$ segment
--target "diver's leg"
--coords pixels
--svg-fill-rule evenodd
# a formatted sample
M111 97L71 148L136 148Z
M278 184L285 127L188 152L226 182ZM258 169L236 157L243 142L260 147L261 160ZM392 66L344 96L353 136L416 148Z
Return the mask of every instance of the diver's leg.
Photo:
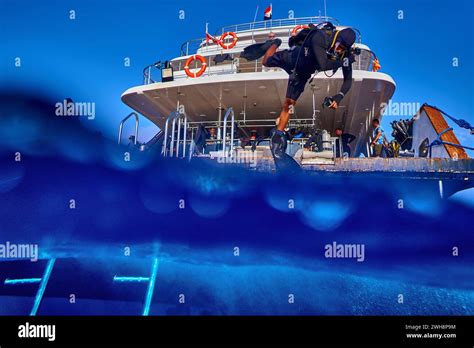
M285 132L285 128L288 123L290 116L290 111L293 105L297 102L289 98L286 98L282 110L280 114L279 122L277 126L277 130L274 133L271 140L271 147L273 155L278 159L284 156L286 150L288 138Z
M283 131L276 130L273 135L271 139L271 152L273 156L276 168L281 171L288 173L296 173L301 169L298 163L295 159L286 153L287 145L289 140L285 132Z
M266 51L262 61L262 64L265 66L267 66L267 62L268 58L273 56L276 52L279 46L280 45L272 44L269 49Z
M290 115L294 112L294 108L298 99L304 91L306 83L312 74L305 73L299 73L293 72L289 77L286 95L285 101L282 110L280 114L280 120L277 129L282 132L286 128L290 118Z
M284 130L287 126L291 115L294 111L294 107L298 99L304 90L306 83L311 74L303 73L296 74L294 71L289 77L287 91L285 101L280 115L280 119L275 132L271 140L271 149L277 168L287 171L295 172L300 169L298 163L290 156L286 152L288 138Z
M277 49L282 43L281 39L270 39L263 43L256 43L246 47L242 53L241 51L240 57L245 59L248 61L253 61L265 56L266 55L265 61L275 53Z
M290 98L286 98L282 110L280 114L280 119L276 129L271 139L271 150L275 163L277 169L289 173L294 173L300 170L299 164L290 156L286 152L288 141L288 137L284 130L289 120L292 107L295 105L296 101Z
M285 100L284 104L279 117L280 120L278 125L277 128L279 131L284 131L289 121L290 115L293 111L293 109L296 104L296 100L286 97Z

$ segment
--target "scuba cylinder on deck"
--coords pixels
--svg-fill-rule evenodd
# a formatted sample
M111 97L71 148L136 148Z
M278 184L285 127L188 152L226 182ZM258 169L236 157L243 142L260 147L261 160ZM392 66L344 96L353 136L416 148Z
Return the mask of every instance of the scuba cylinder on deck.
M324 130L323 129L321 133L322 141L322 150L325 151L331 151L332 149L331 137L328 131Z

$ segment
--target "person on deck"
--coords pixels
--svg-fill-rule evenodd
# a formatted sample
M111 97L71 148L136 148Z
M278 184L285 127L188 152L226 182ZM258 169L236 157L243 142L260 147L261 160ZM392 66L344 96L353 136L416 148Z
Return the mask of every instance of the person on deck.
M373 156L376 157L381 157L379 156L385 157L384 152L384 141L385 137L383 128L380 125L380 123L378 119L373 119L372 124L374 128L372 135L373 141L372 139L371 145L373 148Z
M342 155L347 154L347 157L351 157L351 149L350 144L357 138L353 135L348 133L344 133L342 129L340 128L336 128L335 133L336 137L338 137L338 139L336 139L336 157L341 157L340 151L340 147L342 147Z

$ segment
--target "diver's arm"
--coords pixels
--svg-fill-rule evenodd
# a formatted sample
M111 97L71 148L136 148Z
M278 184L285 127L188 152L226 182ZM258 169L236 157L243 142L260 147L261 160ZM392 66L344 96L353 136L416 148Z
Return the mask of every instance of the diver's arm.
M344 67L342 68L343 72L343 79L344 77L343 83L341 87L340 92L343 93L344 96L348 93L352 85L352 68L350 64L349 65L348 67Z
M317 32L310 37L311 42L310 46L317 65L318 66L317 70L322 71L333 70L337 69L341 67L343 63L339 60L330 60L327 55L326 46L326 40L321 32Z
M343 75L344 79L339 93L335 95L331 98L332 100L332 104L328 107L333 108L337 108L338 104L340 104L341 101L349 91L351 87L352 83L352 68L350 64L350 62L348 66L343 66ZM343 61L343 65L346 64ZM348 62L351 60L347 61Z
M313 49L313 53L316 61L319 68L318 70L320 71L324 71L333 70L340 68L343 64L344 63L340 60L332 60L328 59L326 50L318 44L314 44L313 46L312 44Z

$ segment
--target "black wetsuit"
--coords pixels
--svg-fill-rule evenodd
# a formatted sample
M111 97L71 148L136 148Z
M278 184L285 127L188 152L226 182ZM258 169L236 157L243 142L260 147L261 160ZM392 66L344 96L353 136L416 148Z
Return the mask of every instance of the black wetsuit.
M341 158L339 141L341 140L342 142L342 147L343 153L347 153L349 158L351 155L351 149L349 145L350 144L357 138L353 135L348 133L343 133L341 136L336 139L336 156Z
M328 34L327 30L323 30L315 29L304 29L294 37L290 38L290 49L279 51L267 59L265 66L270 67L278 67L283 69L290 75L287 90L286 97L296 101L304 90L306 83L314 72L319 71L331 71L342 67L344 79L340 92L342 93L341 99L350 89L352 82L352 67L351 63L355 60L351 54L347 58L341 59L333 60L328 57L327 51L330 49L335 33Z

